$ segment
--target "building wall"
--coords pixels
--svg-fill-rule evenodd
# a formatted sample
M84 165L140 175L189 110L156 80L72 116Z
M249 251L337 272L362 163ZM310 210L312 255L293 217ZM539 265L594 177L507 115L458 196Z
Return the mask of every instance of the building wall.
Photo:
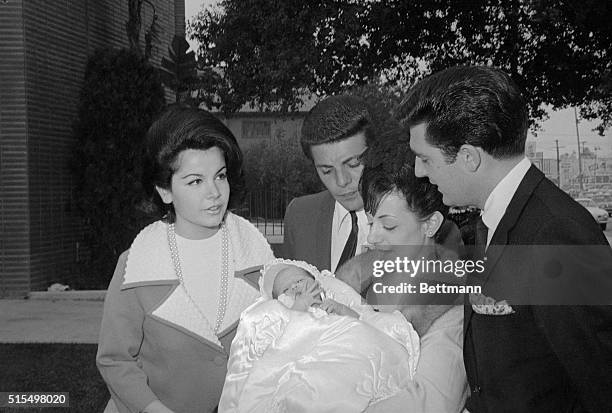
M301 113L293 114L285 116L255 112L249 112L247 113L238 113L229 118L225 118L217 114L232 132L236 138L241 149L244 150L256 145L261 144L265 141L282 133L287 138L298 140L305 114ZM269 135L259 138L248 134L248 127L245 128L245 122L250 122L267 123L269 126Z
M1 278L4 291L2 295L21 295L28 290L44 290L52 282L70 283L77 277L81 232L73 197L73 185L69 165L75 143L72 132L87 59L98 47L127 47L125 26L128 16L127 1L107 0L67 0L50 2L45 0L9 0L7 4L0 4L0 19L8 19L0 25L1 70L10 71L12 78L1 77L13 89L10 100L1 99L0 106L2 117L2 157L12 154L13 167L3 162L0 186L3 228L0 249L7 262L19 262L18 267L8 267L3 264ZM155 0L154 4L158 15L158 38L150 61L158 65L175 33L175 1ZM141 41L152 17L152 9L144 2L142 17ZM6 122L12 122L11 137L5 136ZM11 43L8 47L3 31L10 31ZM28 248L22 246L23 234L27 234ZM10 224L15 233L5 232L3 227ZM17 72L18 66L25 72L20 78ZM5 195L9 186L14 189ZM4 54L10 58L7 64Z
M612 194L612 158L582 157L583 191L588 190L598 191L599 190L606 191ZM578 159L575 153L570 156L565 154L559 159L560 187L567 191L580 192L580 185L578 177L580 169ZM557 159L546 158L544 159L531 159L534 164L543 171L548 178L556 182L559 178L557 172Z
M0 296L7 296L11 292L19 294L29 291L30 246L29 236L28 171L27 129L27 119L25 85L25 64L23 14L23 7L21 1L10 1L5 4L0 3L0 218Z

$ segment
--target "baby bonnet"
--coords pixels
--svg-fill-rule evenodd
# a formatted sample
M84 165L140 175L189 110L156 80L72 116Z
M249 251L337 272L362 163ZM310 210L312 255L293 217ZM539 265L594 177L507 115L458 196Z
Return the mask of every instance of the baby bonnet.
M260 270L262 275L259 280L260 293L262 297L268 300L273 298L272 292L275 278L281 270L292 267L298 267L306 271L313 276L316 281L320 281L321 274L315 266L303 261L278 258L269 262Z

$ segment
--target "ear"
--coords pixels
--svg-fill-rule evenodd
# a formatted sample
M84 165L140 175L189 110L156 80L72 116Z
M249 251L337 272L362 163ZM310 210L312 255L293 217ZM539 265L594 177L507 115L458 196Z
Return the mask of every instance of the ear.
M442 224L444 219L443 215L439 211L435 211L427 220L423 222L422 226L422 230L425 235L429 238L433 238Z
M166 189L158 186L155 186L155 188L162 200L165 204L170 204L173 202L172 193L170 189Z
M465 144L460 147L456 157L460 160L465 169L471 172L475 172L480 166L482 162L482 150L479 148L469 144Z

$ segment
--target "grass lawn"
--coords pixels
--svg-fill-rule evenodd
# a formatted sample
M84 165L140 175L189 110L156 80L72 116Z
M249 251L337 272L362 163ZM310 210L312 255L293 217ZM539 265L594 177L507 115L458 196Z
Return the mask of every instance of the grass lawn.
M0 408L0 412L14 413L37 412L64 412L95 413L102 412L109 398L109 393L95 365L96 344L35 344L31 343L23 344L14 344L0 343L0 392L69 392L70 408Z

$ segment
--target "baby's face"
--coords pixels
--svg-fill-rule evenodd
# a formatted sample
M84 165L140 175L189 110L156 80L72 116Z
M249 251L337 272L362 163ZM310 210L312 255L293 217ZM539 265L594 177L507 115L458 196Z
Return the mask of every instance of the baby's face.
M273 286L273 297L278 298L281 294L286 294L291 296L295 296L297 292L304 291L312 284L316 282L313 276L303 269L298 267L291 266L280 271L275 278Z

